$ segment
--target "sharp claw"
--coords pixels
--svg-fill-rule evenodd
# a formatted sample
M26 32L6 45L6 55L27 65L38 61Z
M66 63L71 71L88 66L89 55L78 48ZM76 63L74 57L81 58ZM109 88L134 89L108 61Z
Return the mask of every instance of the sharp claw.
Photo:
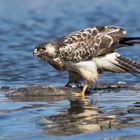
M75 93L75 96L80 97L82 96L82 93Z
M81 92L79 93L75 93L75 96L80 96L85 97L85 92L87 88L87 84L85 84Z
M84 95L84 93L80 92L82 93L75 93L75 96L78 97L82 97L82 101L85 106L89 105L88 104L88 103Z

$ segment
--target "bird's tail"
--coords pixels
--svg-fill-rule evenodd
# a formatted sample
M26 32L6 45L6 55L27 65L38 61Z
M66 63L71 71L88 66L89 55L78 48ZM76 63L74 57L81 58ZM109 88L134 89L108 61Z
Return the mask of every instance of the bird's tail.
M122 37L121 39L120 37L119 44L122 45L132 46L136 44L140 44L140 37Z
M118 63L117 65L124 70L130 73L139 78L140 78L140 64L136 62L135 61L128 58L122 56L118 56L116 59ZM130 46L132 46L136 44L140 44L140 37L122 37L121 39L120 37L119 44L121 45L120 47L125 45Z
M137 77L140 78L140 64L135 61L128 58L122 56L118 56L117 58L116 56L116 60L118 63L116 65L125 71L128 72Z

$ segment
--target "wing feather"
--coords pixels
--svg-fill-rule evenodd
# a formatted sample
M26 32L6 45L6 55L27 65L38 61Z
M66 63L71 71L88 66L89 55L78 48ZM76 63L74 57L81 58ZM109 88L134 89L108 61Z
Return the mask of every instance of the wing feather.
M62 44L59 44L59 55L61 58L62 59L66 61L74 61L76 62L90 60L91 58L106 54L116 49L119 41L119 39L122 35L126 33L126 31L122 28L114 26L92 26L94 27L87 28L83 30L79 31L73 32L66 36L62 39Z

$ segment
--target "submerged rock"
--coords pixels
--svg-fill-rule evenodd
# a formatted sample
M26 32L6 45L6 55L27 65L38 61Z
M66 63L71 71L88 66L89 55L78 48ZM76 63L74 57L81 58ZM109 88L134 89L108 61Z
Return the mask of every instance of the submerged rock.
M38 95L38 97L45 96L52 98L60 96L64 98L73 98L75 92L79 91L81 90L77 88L65 87L54 86L42 85L28 85L26 86L17 88L5 87L1 87L1 90L6 90L8 93L5 95L9 98L10 97L22 97L20 98L27 97L32 97L36 98ZM93 93L97 90L115 90L125 88L138 91L140 90L140 85L138 84L130 84L122 82L117 82L119 83L98 83L94 89L90 89L89 88L88 93Z

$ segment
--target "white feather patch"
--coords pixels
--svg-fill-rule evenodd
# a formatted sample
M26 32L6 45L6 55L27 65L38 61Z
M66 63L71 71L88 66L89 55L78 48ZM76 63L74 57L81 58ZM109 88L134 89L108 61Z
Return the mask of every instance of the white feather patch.
M50 53L48 54L54 56L56 55L56 51L55 46L51 45L53 44L48 43L46 46L46 52Z
M90 83L92 83L96 80L98 79L98 75L97 66L95 62L91 61L84 61L74 64L77 69L80 73L84 79Z
M119 67L116 65L114 65L119 63L116 61L116 58L120 56L120 54L115 52L112 53L108 54L107 55L95 58L93 58L93 60L97 65L98 69L102 69L114 72L122 72L125 70L123 70Z

